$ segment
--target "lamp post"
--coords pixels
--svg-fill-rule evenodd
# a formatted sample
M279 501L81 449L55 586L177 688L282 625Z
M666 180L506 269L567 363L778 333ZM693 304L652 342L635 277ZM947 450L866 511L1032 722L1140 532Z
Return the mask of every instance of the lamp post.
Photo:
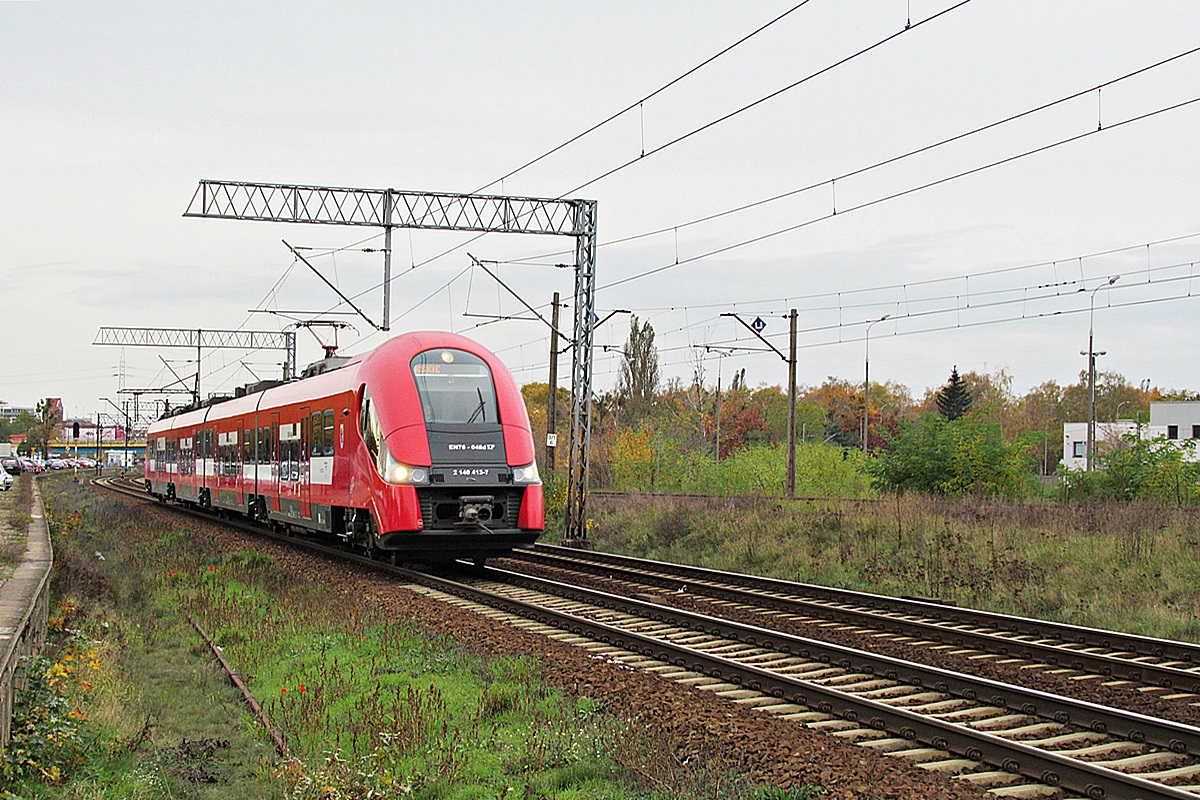
M867 325L864 341L864 408L863 417L862 450L865 455L868 450L869 412L869 337L871 328L875 325L888 319L891 314L886 314L878 319L871 322Z
M1109 278L1106 283L1098 285L1090 290L1089 311L1089 339L1087 352L1082 354L1088 356L1089 406L1089 413L1086 448L1086 471L1090 472L1094 470L1096 413L1095 408L1095 359L1097 355L1105 355L1105 352L1096 352L1093 345L1094 331L1094 305L1096 293L1100 289L1113 286L1121 275L1117 275Z

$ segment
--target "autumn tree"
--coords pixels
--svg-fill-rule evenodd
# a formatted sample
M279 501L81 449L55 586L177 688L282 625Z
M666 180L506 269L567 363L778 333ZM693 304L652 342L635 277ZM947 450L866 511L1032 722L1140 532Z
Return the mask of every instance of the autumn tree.
M57 438L60 432L63 419L63 410L61 401L57 398L46 398L38 402L36 407L37 421L28 431L28 442L31 452L36 451L39 456L44 458L47 454L49 442Z
M630 332L623 349L623 359L618 384L618 392L626 408L635 416L647 413L655 397L660 379L658 353L654 343L655 335L653 328L648 320L640 324L637 315L632 315Z

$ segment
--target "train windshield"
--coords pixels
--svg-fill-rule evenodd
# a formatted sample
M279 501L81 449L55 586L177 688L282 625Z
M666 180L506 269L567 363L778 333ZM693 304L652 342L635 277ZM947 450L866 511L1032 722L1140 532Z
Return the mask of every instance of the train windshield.
M499 420L496 395L490 369L481 358L465 351L450 349L435 349L418 354L410 363L427 424L497 424Z

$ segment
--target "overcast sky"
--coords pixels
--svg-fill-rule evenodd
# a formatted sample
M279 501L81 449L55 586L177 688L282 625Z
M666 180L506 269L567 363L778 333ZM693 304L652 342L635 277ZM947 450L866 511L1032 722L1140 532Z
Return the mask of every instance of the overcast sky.
M348 310L280 241L304 248L315 265L378 322L382 263L375 229L182 218L200 179L596 198L601 243L666 230L599 248L598 310L628 309L654 324L665 375L690 380L701 353L708 383L745 367L749 384L783 384L787 367L726 313L763 319L771 342L786 352L788 308L799 309L799 382L810 386L832 376L862 381L866 322L889 316L870 330L871 378L906 383L918 397L952 370L1008 371L1018 393L1049 379L1071 384L1084 366L1091 299L1100 367L1161 386L1199 389L1192 274L1200 255L1200 102L1154 113L1200 97L1200 52L1062 103L1053 103L1199 46L1200 4L1193 2L1052 2L920 0L813 0L617 120L500 183L490 183L661 87L793 7L795 2L256 3L0 2L0 277L6 322L0 352L0 400L28 407L44 396L62 396L69 416L94 416L120 389L157 387L195 371L191 352L93 346L99 326L279 329L290 320L249 310ZM502 262L493 271L543 314L554 291L572 297L570 239L400 231L394 237L393 331L446 328L474 337L501 354L521 382L546 380L548 335L541 322L488 320L524 310L467 256ZM279 354L219 351L203 357L204 394L279 373ZM384 340L365 321L338 315L356 326L339 333L343 353L361 352ZM881 167L859 170L1046 104L1048 109ZM628 334L629 316L617 315L597 331L596 344L618 348ZM597 349L595 373L599 391L615 382L618 354ZM818 72L815 77L668 147L663 145ZM699 224L693 221L808 186L813 190ZM319 358L318 340L299 331L301 364Z

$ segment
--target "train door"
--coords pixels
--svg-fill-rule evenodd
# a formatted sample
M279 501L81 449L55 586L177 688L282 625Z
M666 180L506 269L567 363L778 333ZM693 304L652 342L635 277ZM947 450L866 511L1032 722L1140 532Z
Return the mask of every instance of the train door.
M300 517L299 485L300 481L299 451L300 441L300 425L296 423L278 425L279 445L279 510L282 515L295 520Z
M215 427L206 427L201 430L201 454L202 458L200 463L202 504L211 505L213 496L215 492L217 445L217 433Z
M218 432L218 441L216 479L216 504L225 508L241 508L241 471L239 462L241 449L238 429Z
M311 453L315 432L312 426L309 406L301 406L301 427L302 433L299 450L300 466L299 501L301 517L311 520Z
M279 437L280 428L278 412L270 412L268 425L260 430L260 434L265 433L267 441L267 449L263 459L266 487L263 492L268 498L268 511L278 511L279 490L283 476L280 467L283 444Z
M233 449L235 488L235 502L239 508L244 507L247 480L246 469L248 443L243 420L239 419L236 424L236 428L233 438Z

